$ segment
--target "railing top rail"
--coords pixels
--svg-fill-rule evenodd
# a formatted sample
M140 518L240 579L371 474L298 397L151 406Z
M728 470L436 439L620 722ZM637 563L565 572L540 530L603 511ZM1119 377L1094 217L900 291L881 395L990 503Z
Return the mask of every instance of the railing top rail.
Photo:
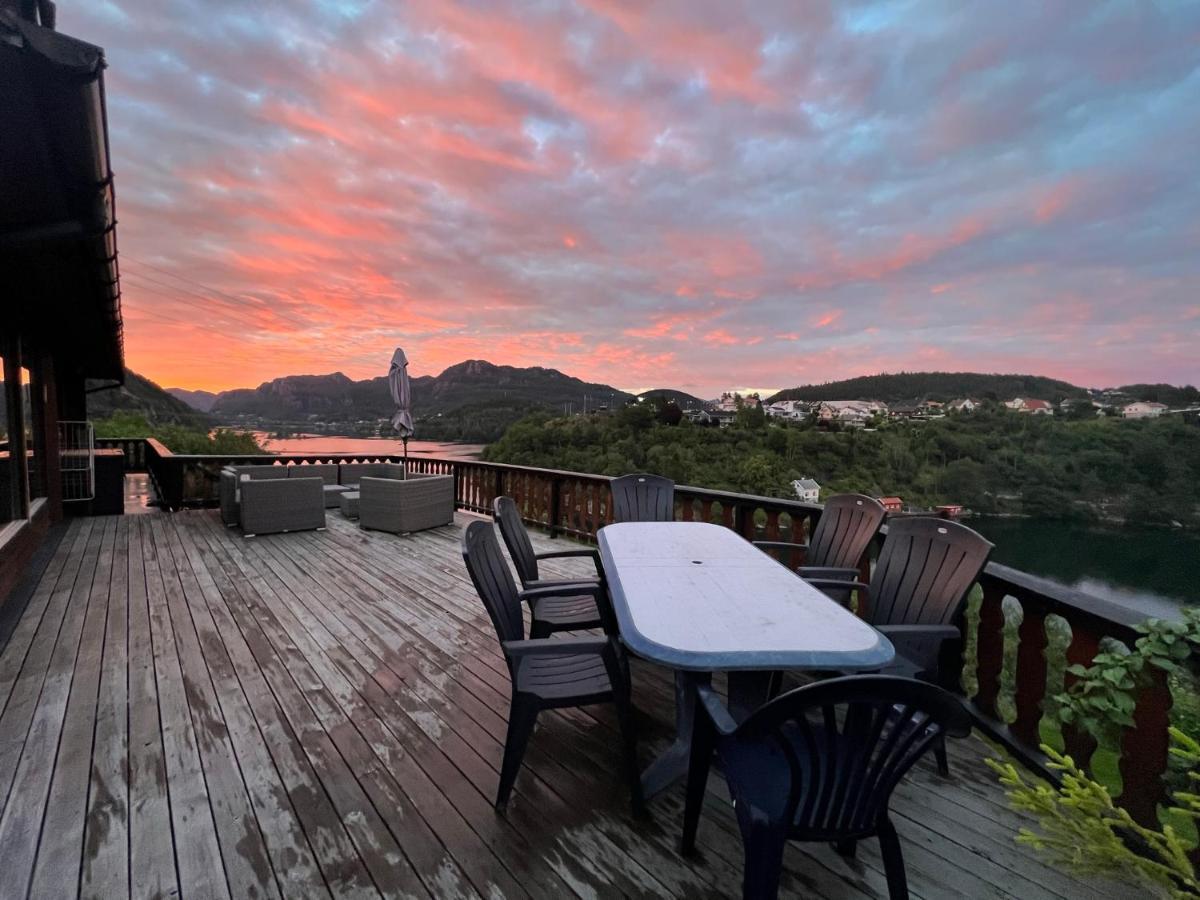
M989 562L983 571L981 582L992 580L1001 584L1006 592L1020 600L1036 603L1046 612L1057 614L1069 619L1087 620L1110 636L1126 641L1136 639L1139 635L1135 627L1150 617L1146 613L1044 578L995 562Z
M465 464L481 468L504 471L518 471L531 474L598 482L610 482L614 476L494 462L482 460L422 454L410 454L409 459ZM303 452L297 453L281 452L262 454L171 454L178 460L203 462L235 459L273 461L281 459L339 459L354 460L366 457L401 457L403 453L353 453L341 452L321 453ZM753 503L779 508L793 509L799 512L820 512L821 505L783 498L740 493L680 484L675 487L676 494L701 495L716 500L742 504Z
M1084 619L1106 633L1124 640L1136 637L1133 626L1146 618L1144 613L1064 585L992 561L985 569L981 581L990 581L1019 599L1036 604L1043 613L1055 613L1069 619ZM402 458L401 453L293 453L263 454L174 454L154 438L145 439L160 458L170 458L176 464L227 462L271 462L303 460L359 460L365 458ZM790 499L744 494L686 485L676 485L676 495L715 501L723 504L756 507L799 515L819 514L823 506ZM550 478L606 483L612 480L611 476L470 459L420 454L408 458L496 471L518 472ZM880 528L880 536L886 536L887 524Z
M161 457L171 457L176 456L170 449L156 439L152 438L145 438L146 444L150 447Z

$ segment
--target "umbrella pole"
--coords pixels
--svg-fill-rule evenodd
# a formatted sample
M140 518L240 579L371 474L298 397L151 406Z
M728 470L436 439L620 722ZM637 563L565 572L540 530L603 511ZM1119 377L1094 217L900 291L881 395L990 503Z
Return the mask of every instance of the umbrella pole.
M403 476L404 480L407 480L407 465L408 461L407 456L407 448L408 440L407 436L402 438L403 448L403 458L404 462L403 469Z

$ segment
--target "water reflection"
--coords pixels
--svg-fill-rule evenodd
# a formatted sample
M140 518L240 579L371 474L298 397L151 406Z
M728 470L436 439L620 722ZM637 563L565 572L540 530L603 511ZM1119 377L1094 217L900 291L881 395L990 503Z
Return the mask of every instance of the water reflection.
M1034 519L1011 519L976 517L967 522L996 544L992 559L1030 573L1046 577L1090 594L1158 616L1182 603L1200 603L1200 533L1132 525L1102 526Z

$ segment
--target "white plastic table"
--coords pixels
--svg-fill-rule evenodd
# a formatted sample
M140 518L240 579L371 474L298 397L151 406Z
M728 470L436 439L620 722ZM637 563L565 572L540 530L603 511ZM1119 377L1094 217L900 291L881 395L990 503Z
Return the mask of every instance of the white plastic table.
M736 715L762 702L770 672L788 669L872 670L892 662L895 652L888 638L726 527L698 522L618 523L604 527L598 535L600 554L624 645L639 657L676 669L676 741L643 775L643 789L649 797L685 775L691 741L694 685L717 671L729 671L730 701Z

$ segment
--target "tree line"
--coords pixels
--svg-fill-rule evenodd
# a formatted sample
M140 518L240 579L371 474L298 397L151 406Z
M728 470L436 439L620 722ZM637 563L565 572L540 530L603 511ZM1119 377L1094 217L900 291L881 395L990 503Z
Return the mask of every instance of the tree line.
M889 422L874 430L829 431L812 423L784 423L768 420L759 409L742 409L730 428L705 427L684 421L669 425L668 410L635 404L606 416L553 417L536 413L511 426L484 454L485 460L610 475L646 470L693 486L791 498L791 480L809 476L821 483L823 495L847 491L899 496L918 507L957 502L976 512L1032 515L1044 518L1085 520L1103 518L1200 527L1200 428L1175 416L1149 420L1021 415L990 402L976 412L919 422Z

